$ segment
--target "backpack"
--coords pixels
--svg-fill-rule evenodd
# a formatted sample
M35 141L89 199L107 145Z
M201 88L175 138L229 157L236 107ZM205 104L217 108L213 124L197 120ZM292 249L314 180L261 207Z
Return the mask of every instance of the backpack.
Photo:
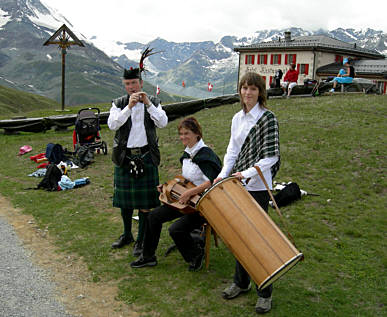
M61 145L59 144L48 143L46 147L46 151L45 156L48 160L50 163L57 164L61 162L62 161L66 160L66 158L64 154L64 151Z
M61 180L62 174L61 170L54 164L49 164L47 167L46 173L44 177L40 183L38 184L36 189L44 189L48 191L57 191L58 189L58 182Z
M94 150L90 148L90 147L86 145L84 145L77 147L74 156L73 162L80 167L83 168L90 164L94 161Z
M276 202L278 207L280 207L288 205L293 202L301 198L301 192L299 187L297 183L293 182L287 184L283 189L273 196Z

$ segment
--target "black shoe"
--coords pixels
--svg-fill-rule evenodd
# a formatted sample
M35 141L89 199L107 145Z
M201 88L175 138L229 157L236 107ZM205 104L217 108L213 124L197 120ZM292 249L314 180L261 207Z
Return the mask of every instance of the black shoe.
M136 241L133 248L133 256L138 257L142 254L143 248L143 243L141 242Z
M121 248L126 245L128 245L134 241L133 237L127 238L123 235L122 235L110 246L115 249L117 248Z
M153 256L149 258L145 258L142 256L141 256L135 261L130 263L130 266L133 268L151 267L157 265L157 260L156 256Z
M193 261L191 261L189 267L189 271L198 271L202 268L203 264L204 257L204 253L202 250L201 253L197 256L195 257Z

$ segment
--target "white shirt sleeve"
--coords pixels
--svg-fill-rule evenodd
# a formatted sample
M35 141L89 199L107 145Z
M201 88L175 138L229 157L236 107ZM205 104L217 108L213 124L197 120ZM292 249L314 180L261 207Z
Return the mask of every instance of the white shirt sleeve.
M275 156L266 158L260 160L256 163L254 165L259 167L263 173L271 168L278 160L278 156ZM254 176L258 175L258 174L257 170L253 167L251 167L246 170L241 172L244 178L250 178Z
M162 108L161 104L159 104L156 108L156 106L152 104L147 110L150 115L151 119L154 121L155 125L159 128L163 128L167 126L168 122L168 118L165 112Z
M123 124L127 121L131 114L131 109L127 106L123 109L122 110L116 106L113 101L110 111L107 123L109 128L110 129L114 131L118 130Z
M240 149L233 136L234 134L234 122L232 122L231 129L231 134L229 143L226 152L225 157L224 155L223 167L218 177L220 177L224 178L230 175L230 174L238 156Z

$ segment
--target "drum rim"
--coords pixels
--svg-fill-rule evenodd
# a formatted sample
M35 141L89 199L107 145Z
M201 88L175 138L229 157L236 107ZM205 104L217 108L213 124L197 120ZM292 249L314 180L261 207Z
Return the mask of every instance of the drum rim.
M257 288L261 290L265 288L274 282L282 276L289 270L294 267L297 263L301 261L304 257L303 253L300 252L300 253L295 256L289 260L280 267L264 280ZM285 270L283 269L288 268ZM278 274L281 273L282 271L282 274Z
M211 187L206 190L201 197L197 203L196 203L195 207L197 210L201 202L209 192L213 190L214 188L223 183L232 179L238 179L234 176L229 176L225 178L224 178L211 186Z

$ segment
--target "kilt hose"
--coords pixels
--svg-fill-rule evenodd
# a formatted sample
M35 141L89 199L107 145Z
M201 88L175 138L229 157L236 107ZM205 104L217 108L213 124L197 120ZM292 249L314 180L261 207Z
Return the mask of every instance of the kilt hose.
M144 173L140 178L135 178L129 175L129 169L126 167L121 167L115 166L114 173L114 187L113 206L124 209L151 209L160 205L159 197L159 193L156 188L159 183L158 168L153 164L149 151L143 158L144 164Z

